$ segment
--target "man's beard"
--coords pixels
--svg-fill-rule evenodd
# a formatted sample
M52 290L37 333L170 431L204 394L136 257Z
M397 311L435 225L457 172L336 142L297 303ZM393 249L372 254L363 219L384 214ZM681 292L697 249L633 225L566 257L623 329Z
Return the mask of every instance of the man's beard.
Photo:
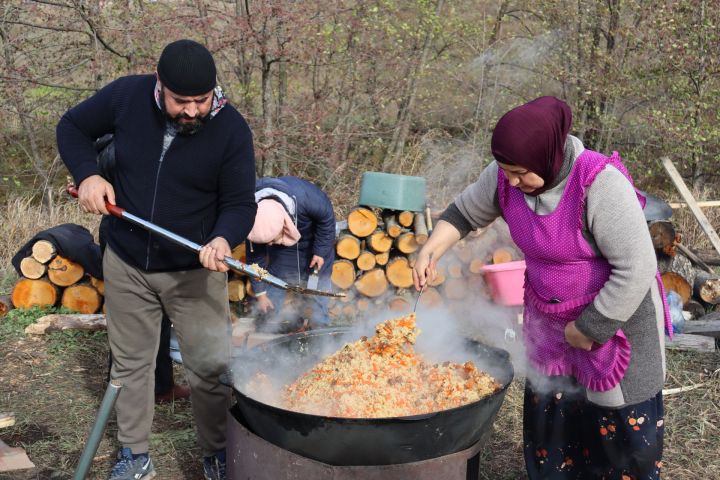
M209 115L202 116L198 116L192 119L183 113L180 114L173 117L167 111L164 100L164 92L161 92L160 98L160 102L161 109L166 118L179 135L192 135L200 131L208 120ZM182 119L193 120L189 122L183 122Z

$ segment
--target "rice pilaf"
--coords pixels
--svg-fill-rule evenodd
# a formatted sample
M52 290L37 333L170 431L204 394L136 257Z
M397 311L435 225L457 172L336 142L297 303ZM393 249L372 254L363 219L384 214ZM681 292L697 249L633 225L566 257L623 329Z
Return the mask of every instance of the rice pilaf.
M499 390L502 386L488 374L477 369L473 362L457 363L447 362L432 364L426 361L414 349L416 338L420 331L416 326L415 313L406 316L389 320L376 326L376 334L345 345L342 349L326 358L283 390L283 408L304 413L326 416L353 418L375 418L408 416L445 410L477 401Z

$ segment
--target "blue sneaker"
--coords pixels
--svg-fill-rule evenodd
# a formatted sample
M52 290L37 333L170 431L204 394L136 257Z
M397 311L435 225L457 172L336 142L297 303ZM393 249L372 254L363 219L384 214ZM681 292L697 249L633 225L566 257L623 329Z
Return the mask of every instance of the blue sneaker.
M139 455L134 458L130 448L121 448L118 454L118 459L110 474L109 480L139 480L143 479L148 480L155 477L156 473L151 460L147 454L143 454Z
M204 476L205 480L226 480L226 455L224 450L214 455L210 456L204 458L203 466L204 470Z

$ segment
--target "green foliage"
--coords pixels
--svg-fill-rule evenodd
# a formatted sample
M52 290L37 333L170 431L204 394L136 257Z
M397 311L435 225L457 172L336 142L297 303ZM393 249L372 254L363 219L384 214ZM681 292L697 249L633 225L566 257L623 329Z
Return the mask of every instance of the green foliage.
M33 307L29 309L16 309L10 310L4 318L0 318L0 342L8 341L14 338L22 337L25 335L24 331L26 327L33 323L39 318L45 315L59 313L67 314L73 312L63 307L55 307L47 308Z

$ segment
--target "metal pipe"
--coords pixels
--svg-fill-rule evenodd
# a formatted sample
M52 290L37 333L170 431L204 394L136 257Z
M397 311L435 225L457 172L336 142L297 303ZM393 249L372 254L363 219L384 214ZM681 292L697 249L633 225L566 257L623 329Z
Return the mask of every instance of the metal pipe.
M99 446L109 418L121 389L123 385L115 380L110 380L103 399L97 414L96 419L87 441L86 445L80 458L73 478L75 480L85 480L92 464L93 459Z

